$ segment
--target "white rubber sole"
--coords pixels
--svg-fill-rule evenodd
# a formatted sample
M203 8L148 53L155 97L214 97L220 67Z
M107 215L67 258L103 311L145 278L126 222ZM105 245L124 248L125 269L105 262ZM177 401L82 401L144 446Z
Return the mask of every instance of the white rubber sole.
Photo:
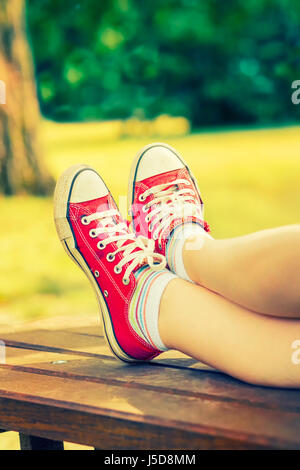
M196 179L182 157L178 154L176 150L167 144L157 142L159 143L154 143L147 145L140 150L134 159L132 165L130 172L128 185L127 200L127 212L130 217L132 216L131 212L131 208L133 200L134 186L137 166L142 156L145 152L151 148L158 146L162 146L162 147L166 148L175 154L188 171L191 177L200 197L200 190Z
M68 212L68 206L69 198L73 182L77 175L85 169L92 169L85 165L74 165L65 171L58 180L56 186L54 194L54 219L57 232L65 251L72 260L81 268L88 278L95 292L103 322L104 334L106 341L113 354L122 361L129 362L140 362L137 360L127 355L119 345L115 335L110 315L103 295L91 271L82 255L76 247L76 242L71 227L67 218Z

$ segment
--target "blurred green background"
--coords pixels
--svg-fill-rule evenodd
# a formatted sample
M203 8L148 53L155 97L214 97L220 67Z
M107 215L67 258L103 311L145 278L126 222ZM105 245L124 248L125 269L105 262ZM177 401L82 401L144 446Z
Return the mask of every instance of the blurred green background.
M262 125L300 120L300 108L291 104L291 82L300 77L300 2L296 0L142 0L87 0L83 1L29 0L27 14L30 35L34 53L41 110L46 117L61 121L74 121L125 118L132 116L149 119L164 114L188 117L194 130L201 127L255 124Z

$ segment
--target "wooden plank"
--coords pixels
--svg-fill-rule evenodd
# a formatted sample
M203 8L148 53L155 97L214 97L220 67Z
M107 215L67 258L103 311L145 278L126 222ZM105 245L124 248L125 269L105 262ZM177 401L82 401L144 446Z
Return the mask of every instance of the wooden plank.
M166 428L152 424L145 425L137 421L129 421L104 415L100 418L96 415L72 409L54 408L50 405L41 405L10 398L0 398L0 421L5 421L9 429L29 431L42 437L56 439L64 439L68 442L91 446L101 450L163 450L226 449L264 449L264 446L241 441L233 438L204 434L200 435L190 430L184 432L174 428Z
M63 420L61 410L66 417L72 412L85 419L86 425L102 429L103 437L95 436L96 442L91 440L92 434L75 442L103 448L116 449L124 448L133 449L133 443L141 449L147 444L156 447L159 443L152 433L153 427L158 430L165 446L156 448L206 448L208 437L216 446L219 439L225 447L231 446L239 448L255 447L300 449L300 424L299 413L246 405L240 402L213 400L198 396L180 396L175 394L141 388L139 392L123 384L95 383L87 380L83 384L75 378L70 378L30 373L1 366L0 371L0 397L3 405L0 409L0 426L14 430L27 431L29 427L34 435L37 430L41 436L57 440L72 440L81 431L76 428L83 426L78 421L68 422L74 433L68 430L65 423L61 429ZM170 430L174 431L174 441L168 439ZM104 422L109 425L108 429L102 427ZM124 435L120 436L120 426ZM148 431L151 439L146 437ZM11 415L7 416L9 408ZM62 439L62 432L66 433Z
M115 359L103 337L103 332L102 323L97 314L93 315L89 314L88 316L78 316L74 318L69 316L63 317L53 317L23 324L17 327L12 326L8 327L1 333L0 338L8 345L16 346L55 352L68 353L73 352L79 355L83 355L91 357L104 356L108 356ZM217 371L208 365L198 362L182 353L173 350L165 352L153 361L167 367L187 367L191 366L206 370Z
M26 365L33 366L37 363L46 364L51 364L52 362L59 361L63 358L67 358L69 360L74 360L80 358L76 353L66 353L47 351L43 351L32 349L28 349L21 347L13 347L7 346L5 351L6 355L6 359L5 364L16 365Z
M66 353L74 352L79 355L94 357L101 356L108 356L115 359L107 345L103 337L103 330L101 320L97 314L93 315L89 314L88 316L64 317L53 317L23 324L16 327L13 325L7 325L6 329L2 330L0 339L6 340L7 345L37 349L48 351ZM180 352L172 350L165 352L152 361L166 367L181 367L185 368L191 366L196 367L202 370L209 370L217 372L214 368L194 360ZM88 344L89 350L83 345Z
M93 357L101 357L116 361L108 346L104 338L100 336L88 334L82 334L77 332L66 330L27 330L22 332L1 334L0 339L8 346L59 353L72 353L80 356ZM193 359L178 351L171 350L162 354L151 363L156 363L166 367L179 367L186 368L191 366L196 367L202 370L209 370L216 371L213 368Z
M79 358L75 355L61 354L11 348L7 349L7 365L14 370L28 371L37 374L50 375L97 383L119 384L137 390L141 388L171 394L176 394L183 397L190 396L211 400L242 403L246 405L274 409L288 410L300 413L300 394L298 390L292 390L274 389L248 385L223 374L216 374L191 368L187 370L176 368L162 369L152 364L138 365L127 365L114 361L110 361L100 358Z
M23 347L47 351L58 352L72 352L80 355L91 356L108 356L113 357L103 337L78 334L64 330L31 330L17 333L0 334L0 338L6 345L10 346Z

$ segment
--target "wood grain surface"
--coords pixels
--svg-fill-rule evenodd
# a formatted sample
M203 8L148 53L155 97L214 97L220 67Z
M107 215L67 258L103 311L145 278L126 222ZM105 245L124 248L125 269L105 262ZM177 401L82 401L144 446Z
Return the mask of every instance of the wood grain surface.
M300 392L296 390L273 389L249 385L238 381L175 351L169 351L150 363L131 365L121 363L113 357L105 342L100 327L67 324L64 328L60 321L59 330L44 328L39 324L19 331L7 330L0 338L5 343L6 363L0 365L0 428L58 441L66 441L89 445L103 449L300 449Z

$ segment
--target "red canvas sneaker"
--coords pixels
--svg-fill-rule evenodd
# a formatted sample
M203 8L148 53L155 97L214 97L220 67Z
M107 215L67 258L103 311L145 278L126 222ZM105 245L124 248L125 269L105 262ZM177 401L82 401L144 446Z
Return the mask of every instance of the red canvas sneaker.
M173 231L177 226L193 222L201 226L206 232L210 231L208 224L203 219L203 203L197 183L190 170L180 156L168 144L154 143L143 148L138 154L133 164L129 180L128 195L128 212L132 220L133 229L137 235L142 235L154 240L156 252L166 255L166 245Z
M161 352L151 346L134 332L128 320L128 308L136 287L135 270L144 265L148 265L157 270L165 267L165 259L161 255L153 253L154 243L144 237L137 237L129 230L127 222L123 220L115 202L105 184L96 171L89 167L82 165L76 165L68 169L57 182L54 199L54 217L58 235L67 253L86 274L94 288L102 315L105 335L109 345L115 356L124 361L129 362L150 360Z

